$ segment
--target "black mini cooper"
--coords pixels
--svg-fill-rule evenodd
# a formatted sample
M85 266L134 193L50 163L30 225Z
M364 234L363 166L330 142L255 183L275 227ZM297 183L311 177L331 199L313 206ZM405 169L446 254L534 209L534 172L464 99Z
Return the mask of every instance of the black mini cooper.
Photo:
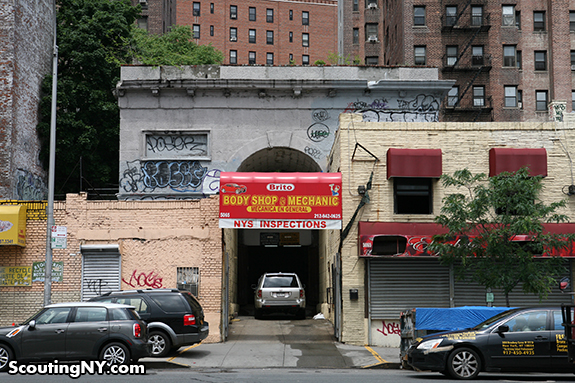
M575 372L575 365L568 362L567 345L565 338L565 330L562 324L562 312L560 307L535 307L508 310L491 318L472 328L460 331L439 333L417 339L408 350L408 364L418 370L429 370L439 372L457 379L474 379L481 371L492 372Z

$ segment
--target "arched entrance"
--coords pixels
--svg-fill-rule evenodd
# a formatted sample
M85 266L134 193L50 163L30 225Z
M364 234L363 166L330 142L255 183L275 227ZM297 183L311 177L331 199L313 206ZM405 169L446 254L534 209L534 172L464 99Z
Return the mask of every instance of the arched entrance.
M235 243L235 250L228 253L235 254L234 261L230 260L230 291L234 292L230 297L231 302L237 308L239 315L253 315L254 294L252 286L257 283L259 277L266 272L296 272L306 287L307 315L313 315L317 312L315 307L320 303L319 260L319 237L318 230L308 229L223 229L235 231L232 235L223 235L227 238L232 238ZM247 157L238 168L236 172L296 173L321 172L321 168L315 160L303 152L287 147L273 147L260 150Z

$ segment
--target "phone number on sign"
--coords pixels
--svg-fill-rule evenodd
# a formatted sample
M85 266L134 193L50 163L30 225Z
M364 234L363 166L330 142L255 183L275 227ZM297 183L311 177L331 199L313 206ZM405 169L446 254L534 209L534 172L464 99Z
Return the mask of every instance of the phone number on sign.
M341 219L341 214L314 214L314 219Z

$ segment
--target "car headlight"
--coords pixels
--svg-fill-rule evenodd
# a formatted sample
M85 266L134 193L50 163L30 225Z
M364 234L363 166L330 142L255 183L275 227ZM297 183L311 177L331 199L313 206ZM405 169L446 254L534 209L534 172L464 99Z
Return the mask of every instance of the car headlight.
M439 338L441 339L434 339L425 341L421 343L417 346L417 349L425 350L434 349L436 348L442 343L443 339Z

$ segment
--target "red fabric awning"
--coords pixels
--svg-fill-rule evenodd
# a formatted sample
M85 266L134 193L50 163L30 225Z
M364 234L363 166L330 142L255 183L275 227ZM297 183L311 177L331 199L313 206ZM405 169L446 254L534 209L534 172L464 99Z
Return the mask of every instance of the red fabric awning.
M497 175L503 172L514 172L524 167L528 167L530 176L535 176L539 175L543 176L547 176L547 156L546 149L542 148L492 148L489 152L489 165L490 169L489 174L490 177Z
M389 148L387 152L387 178L396 177L439 178L442 174L442 153L441 149L409 149Z

